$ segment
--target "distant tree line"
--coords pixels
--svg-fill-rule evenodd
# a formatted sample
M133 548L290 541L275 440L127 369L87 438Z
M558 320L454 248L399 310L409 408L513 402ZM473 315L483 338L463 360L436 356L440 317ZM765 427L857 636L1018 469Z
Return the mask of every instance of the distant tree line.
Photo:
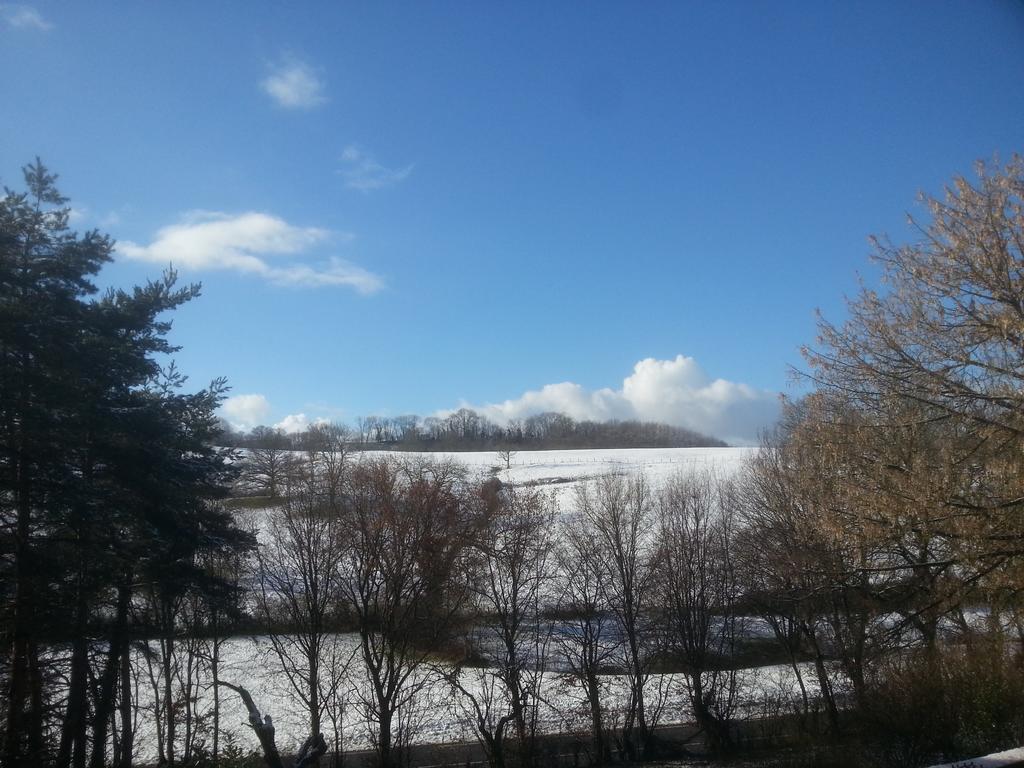
M353 426L333 425L343 431L346 440L353 448L428 451L535 450L562 449L634 448L725 447L725 442L689 429L662 423L633 420L579 421L560 413L547 412L499 424L469 408L462 408L445 417L422 417L411 415L393 417L371 416L358 419ZM310 439L316 440L315 430L289 434L273 427L259 426L247 432L239 432L222 423L226 443L236 447L261 448L303 449Z

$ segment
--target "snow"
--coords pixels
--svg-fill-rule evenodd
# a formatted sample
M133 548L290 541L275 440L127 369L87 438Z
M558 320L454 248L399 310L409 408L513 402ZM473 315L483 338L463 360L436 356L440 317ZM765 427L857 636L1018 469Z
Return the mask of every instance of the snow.
M260 636L225 640L221 648L220 680L247 688L263 714L272 714L278 746L285 751L295 750L309 733L304 711L274 657L269 638ZM420 677L425 683L415 706L414 743L447 743L475 740L471 712L438 673L444 669L424 667ZM797 704L800 695L795 675L789 665L771 665L737 672L738 717L757 717L773 707L789 708ZM568 675L547 672L543 684L545 706L540 715L540 727L543 732L586 732L588 712L581 693ZM358 654L343 687L347 704L343 719L344 750L367 749L371 742L359 700L370 692ZM662 692L661 725L692 721L685 684L680 675L652 675L647 688L652 705ZM154 693L145 671L145 661L137 655L134 662L142 669L136 699L147 713L140 718L136 742L139 762L156 761L156 735L152 712ZM258 749L257 739L245 725L249 717L238 695L221 688L221 728L245 749ZM627 679L620 675L601 675L601 681L605 691L606 721L610 726L621 721L628 697ZM198 711L212 711L213 695L208 676L199 684ZM464 672L463 685L478 692L488 670L471 669ZM335 636L345 656L358 645L358 634L348 633ZM818 687L812 664L802 664L801 673L810 693ZM325 737L331 738L329 721L324 721Z
M750 447L717 448L597 449L526 451L514 452L508 469L496 451L452 452L357 451L350 455L354 461L383 457L402 459L418 457L430 460L456 462L481 475L494 475L503 482L515 486L535 486L549 491L562 513L571 510L577 487L588 480L610 474L629 474L642 472L655 490L669 478L678 473L709 469L725 477L735 474L758 449ZM246 516L260 529L274 508L249 511Z
M446 454L373 451L354 453L354 460L383 456L406 458L414 456L459 462L473 472L492 475L513 486L537 486L551 491L561 513L571 509L576 488L588 480L604 475L643 472L655 490L675 473L710 469L725 477L737 473L757 448L677 448L669 449L616 449L525 451L514 452L508 469L495 451L463 452ZM221 680L246 686L263 712L273 714L279 747L289 752L308 735L302 707L295 699L265 636L227 639L222 647ZM469 712L434 671L422 692L413 743L471 742L475 737ZM801 695L793 670L787 665L774 665L738 671L739 717L756 717L774 707L785 710L796 705ZM556 662L545 676L544 691L549 705L541 716L542 728L546 732L585 730L587 713L578 692ZM367 685L357 658L347 692L348 705L343 720L344 750L368 748L369 736L358 702ZM684 684L676 675L652 676L650 692L665 691L661 724L683 723L692 718ZM233 739L247 749L257 747L255 736L244 725L248 717L238 696L225 690L221 694L222 728L233 733ZM938 765L930 768L993 768L1024 763L1024 747L973 759ZM628 695L624 677L606 674L601 680L606 691L609 725L621 716ZM137 744L144 762L156 759L156 737L151 716L141 718ZM744 635L770 637L770 628L760 619L748 618L744 623ZM799 665L808 692L814 697L818 682L812 664ZM255 510L242 514L264 534L264 522L270 510ZM140 703L151 706L153 694L140 679ZM970 623L982 623L988 618L985 609L967 612ZM482 670L467 672L466 687L479 687ZM337 636L343 647L354 649L359 637L349 634ZM201 707L212 707L212 692L206 687L199 695Z
M523 451L513 453L510 466L507 470L495 451L450 453L444 454L416 454L423 456L442 456L474 468L484 469L502 466L499 477L514 484L541 481L556 477L566 477L575 481L611 472L645 471L653 483L681 468L697 468L711 466L728 471L735 470L745 458L755 452L756 448L721 448L606 449ZM387 452L367 452L402 456L407 454Z
M590 479L609 474L629 474L642 472L655 489L676 473L710 469L726 477L738 472L745 460L753 455L758 449L747 447L717 448L601 449L530 451L514 452L508 469L495 451L444 453L412 453L367 451L356 456L387 456L408 457L412 455L458 462L475 471L490 472L496 469L495 475L503 482L516 486L531 485L549 488L562 512L570 508L577 486Z
M931 766L930 768L997 768L1003 766L1012 766L1024 763L1024 746L972 759Z
M737 473L756 448L672 448L521 451L513 454L508 469L495 451L451 453L447 454L370 451L353 454L355 462L385 455L408 459L413 456L458 462L482 476L492 475L513 486L535 486L549 491L563 514L572 508L576 488L588 480L603 475L643 472L655 491L675 473L710 469L724 477ZM281 669L267 636L224 640L221 650L220 680L248 688L261 712L273 715L279 747L288 752L298 746L309 732L302 708ZM424 685L414 727L416 743L471 741L475 738L469 713L434 669ZM740 716L755 716L768 706L789 706L800 698L793 669L782 665L739 671ZM544 698L549 703L541 717L542 729L548 732L586 730L587 711L580 694L554 664L545 675ZM368 689L358 653L348 684L347 705L343 720L344 750L367 748L371 743L359 702ZM674 675L652 676L649 690L665 692L662 723L676 723L691 720L685 685ZM238 696L224 688L221 693L221 728L247 749L256 747L255 735L245 726L248 716ZM625 678L608 674L601 679L607 691L608 724L621 719L628 695ZM157 737L152 711L140 718L136 744L143 762L155 761ZM135 660L140 673L136 698L145 709L153 706L154 693L141 653ZM272 509L239 510L240 521L256 530L262 541L269 533L265 522ZM198 689L199 710L209 712L214 701L209 679L204 679ZM345 651L355 651L358 635L346 634L335 636ZM816 687L814 669L809 666L800 670L810 691ZM764 635L769 631L755 621L749 628L751 634ZM479 670L467 678L468 688L481 685Z

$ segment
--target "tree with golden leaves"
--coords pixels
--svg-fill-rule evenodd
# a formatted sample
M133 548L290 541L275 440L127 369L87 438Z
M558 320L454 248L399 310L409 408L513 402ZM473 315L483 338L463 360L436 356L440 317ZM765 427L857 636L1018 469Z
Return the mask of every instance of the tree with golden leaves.
M874 239L875 259L883 269L884 292L865 287L849 304L849 319L840 326L820 320L818 346L804 350L818 388L813 398L829 404L816 415L823 446L836 450L844 468L833 480L856 490L856 522L873 540L886 542L886 558L872 567L902 569L901 583L918 610L910 618L928 639L940 614L957 604L948 598L955 585L962 597L970 590L983 589L987 600L1023 589L1024 512L1024 158L1016 156L1006 165L978 163L976 181L956 176L942 198L922 197L931 219L923 224L911 219L920 236L915 244L895 245L886 239Z

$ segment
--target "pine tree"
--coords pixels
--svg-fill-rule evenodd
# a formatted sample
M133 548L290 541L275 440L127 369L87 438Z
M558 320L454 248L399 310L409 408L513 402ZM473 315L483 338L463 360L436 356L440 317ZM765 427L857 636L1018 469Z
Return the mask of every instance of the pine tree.
M141 584L159 580L162 590L200 589L215 592L197 565L204 553L247 546L247 540L212 502L220 495L230 470L224 456L211 447L216 428L214 412L226 389L222 380L193 395L178 392L185 379L173 369L161 370L158 356L175 352L165 337L171 326L164 314L199 295L198 285L177 288L174 272L131 291L112 290L97 299L92 279L111 258L113 241L94 230L81 235L69 232L67 201L56 189L56 178L38 160L24 169L26 194L6 189L0 204L0 573L0 634L7 656L2 763L85 767L90 744L93 765L103 765L122 656L127 652L130 607ZM67 684L48 683L44 647L58 641L70 643L71 657ZM106 650L97 670L89 665L98 640Z

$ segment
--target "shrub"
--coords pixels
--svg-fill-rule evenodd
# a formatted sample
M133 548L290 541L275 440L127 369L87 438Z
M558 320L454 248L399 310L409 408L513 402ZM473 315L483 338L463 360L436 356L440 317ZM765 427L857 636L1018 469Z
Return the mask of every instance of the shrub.
M969 642L930 651L919 649L889 656L875 665L868 683L869 711L862 713L866 741L873 746L877 761L883 766L918 766L934 762L962 759L1017 745L1024 737L1024 671L1000 635L968 638Z

